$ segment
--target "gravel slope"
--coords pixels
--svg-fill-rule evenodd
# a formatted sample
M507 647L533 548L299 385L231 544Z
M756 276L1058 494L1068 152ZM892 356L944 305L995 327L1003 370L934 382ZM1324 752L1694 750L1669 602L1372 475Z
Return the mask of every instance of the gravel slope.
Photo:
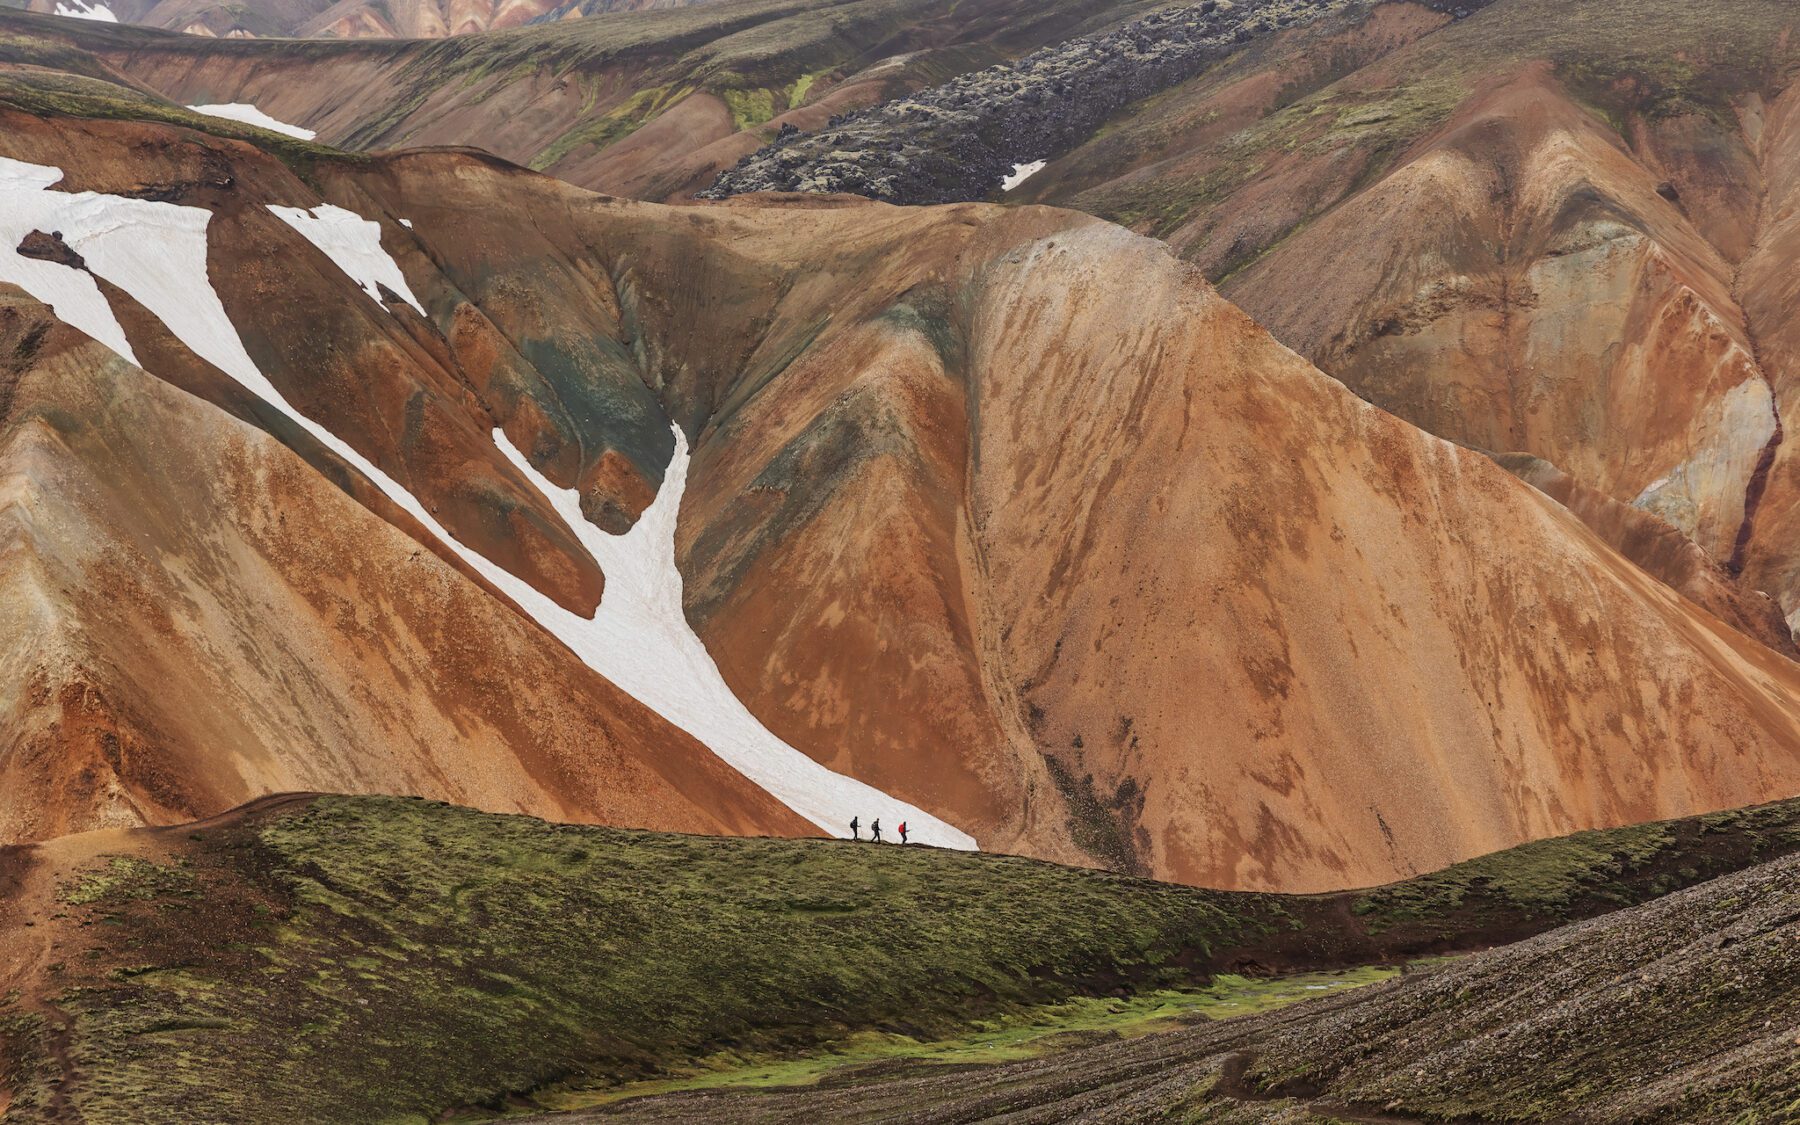
M867 1123L1204 1121L1597 1122L1794 1121L1800 1101L1800 858L1788 857L1639 906L1384 984L1270 1013L1008 1065L958 1069L880 1068L839 1080L832 1087L761 1094L709 1092L647 1099L563 1120L718 1123L846 1119Z

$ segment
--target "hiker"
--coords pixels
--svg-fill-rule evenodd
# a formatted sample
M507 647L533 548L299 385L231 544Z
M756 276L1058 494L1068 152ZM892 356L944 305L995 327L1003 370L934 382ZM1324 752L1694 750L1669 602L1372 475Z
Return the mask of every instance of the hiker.
M881 842L881 831L878 818L871 822L872 842Z
M902 846L907 843L908 832L906 823L903 820L898 826L898 832Z
M854 841L860 841L859 828L859 819L853 815L849 825L852 832L852 837Z

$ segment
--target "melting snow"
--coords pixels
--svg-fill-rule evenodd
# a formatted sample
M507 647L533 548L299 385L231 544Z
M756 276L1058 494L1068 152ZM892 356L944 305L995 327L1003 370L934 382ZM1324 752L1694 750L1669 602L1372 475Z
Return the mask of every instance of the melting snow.
M402 226L408 229L413 229L413 224L411 220L402 218L398 220Z
M399 267L380 245L380 224L334 205L323 204L311 209L270 205L269 210L291 226L328 257L378 304L383 303L376 285L383 285L403 299L423 316L425 311L410 289Z
M1047 162L1043 159L1034 162L1013 165L1011 174L1003 178L1002 191L1011 191L1020 185L1028 178L1045 167Z
M200 114L233 120L262 128L266 130L303 140L311 141L317 136L315 131L282 122L264 113L254 105L242 103L226 103L227 104L192 105L187 108Z
M88 273L12 252L31 231L60 232L71 245L79 244L84 254L106 255L101 243L109 245L118 240L106 237L119 227L111 219L119 204L133 205L136 201L119 200L90 193L54 193L46 190L62 178L59 170L0 158L0 275L0 280L17 285L54 309L57 316L135 364L137 360L120 325L96 282Z
M70 4L66 5L59 0L54 9L54 15L102 22L117 23L117 17L105 3L88 3L83 0L70 0Z
M592 667L665 718L699 740L730 765L824 831L842 836L851 817L888 819L890 828L902 820L919 842L964 849L975 849L975 839L946 823L858 781L830 771L770 732L733 693L682 612L682 578L676 565L674 539L690 456L685 435L675 426L676 449L655 500L628 532L620 536L609 535L584 519L576 490L558 488L540 474L498 428L494 441L546 497L597 562L606 578L605 592L595 617L588 621L554 606L561 619L533 614Z
M655 502L625 536L609 536L583 519L575 492L553 487L496 429L499 448L549 498L602 568L608 582L602 603L593 619L574 614L450 535L411 493L338 437L293 407L252 362L208 278L206 230L212 214L205 209L84 192L49 191L62 177L61 170L0 158L0 235L13 248L30 230L58 231L94 272L122 289L160 319L186 346L274 406L346 461L591 667L705 744L726 762L823 830L841 836L851 815L906 820L919 842L959 848L975 848L974 839L928 814L819 765L766 730L732 693L683 615L673 539L688 461L685 437L676 429L676 451ZM90 276L70 268L0 250L0 281L13 282L53 308L62 319L135 362L125 334ZM320 246L368 291L370 276L411 297L396 263L368 242L378 225L336 208L321 207L322 218L291 209L300 221L282 215L302 232L322 232L331 248Z

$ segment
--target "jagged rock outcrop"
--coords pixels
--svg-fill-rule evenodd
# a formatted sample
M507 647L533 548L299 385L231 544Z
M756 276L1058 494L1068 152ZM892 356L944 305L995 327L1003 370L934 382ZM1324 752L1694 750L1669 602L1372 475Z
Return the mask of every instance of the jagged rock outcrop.
M1142 10L1139 0L1111 0L1074 6L1055 0L772 0L723 6L701 5L573 19L563 17L602 6L591 1L547 15L548 22L491 34L397 41L205 39L135 27L0 11L0 68L17 83L58 87L31 101L59 104L69 71L108 83L83 94L138 103L160 97L181 106L245 106L345 149L377 150L434 145L470 145L602 193L657 200L686 199L784 127L815 128L832 116L944 80L948 76L1119 23ZM329 12L396 19L403 9L375 12L352 1ZM64 75L53 80L41 66L50 57Z

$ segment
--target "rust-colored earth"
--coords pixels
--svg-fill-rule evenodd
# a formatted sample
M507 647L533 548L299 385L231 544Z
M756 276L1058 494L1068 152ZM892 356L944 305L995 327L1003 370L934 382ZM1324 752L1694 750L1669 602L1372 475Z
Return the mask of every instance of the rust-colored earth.
M1627 19L1613 5L1500 0L1459 21L1406 2L1377 4L1285 34L1162 96L1135 105L1025 183L1016 197L1079 207L1166 239L1272 333L1365 398L1442 437L1497 454L1540 458L1595 501L1574 507L1595 515L1603 498L1656 517L1704 552L1707 588L1752 608L1725 615L1746 624L1765 595L1792 624L1800 607L1793 451L1783 439L1795 377L1792 224L1799 29L1792 6L1760 0L1695 5L1666 0L1634 5ZM1597 529L1638 562L1693 595L1697 562L1677 564L1662 534L1619 536L1618 516L1601 516ZM1785 626L1772 642L1789 652Z
M1371 406L1273 339L1160 244L1069 211L982 205L903 209L848 200L760 198L686 209L613 200L463 152L308 158L297 170L247 144L170 126L5 115L0 155L64 169L65 189L144 194L212 210L210 277L254 359L289 399L415 493L457 537L581 613L604 596L604 578L486 435L497 424L600 525L623 530L657 490L676 421L695 448L677 543L689 617L738 695L767 726L818 761L938 814L994 847L1219 886L1306 889L1374 883L1551 833L1749 803L1800 788L1800 668L1714 614L1756 631L1755 602L1668 566L1656 577L1619 554L1632 534L1589 523L1492 462ZM241 393L118 291L108 292L151 378L11 297L6 433L9 666L6 764L12 838L208 814L271 790L406 791L558 817L725 831L803 832L795 818L577 662L336 458ZM428 314L375 302L263 207L327 201L371 219Z

